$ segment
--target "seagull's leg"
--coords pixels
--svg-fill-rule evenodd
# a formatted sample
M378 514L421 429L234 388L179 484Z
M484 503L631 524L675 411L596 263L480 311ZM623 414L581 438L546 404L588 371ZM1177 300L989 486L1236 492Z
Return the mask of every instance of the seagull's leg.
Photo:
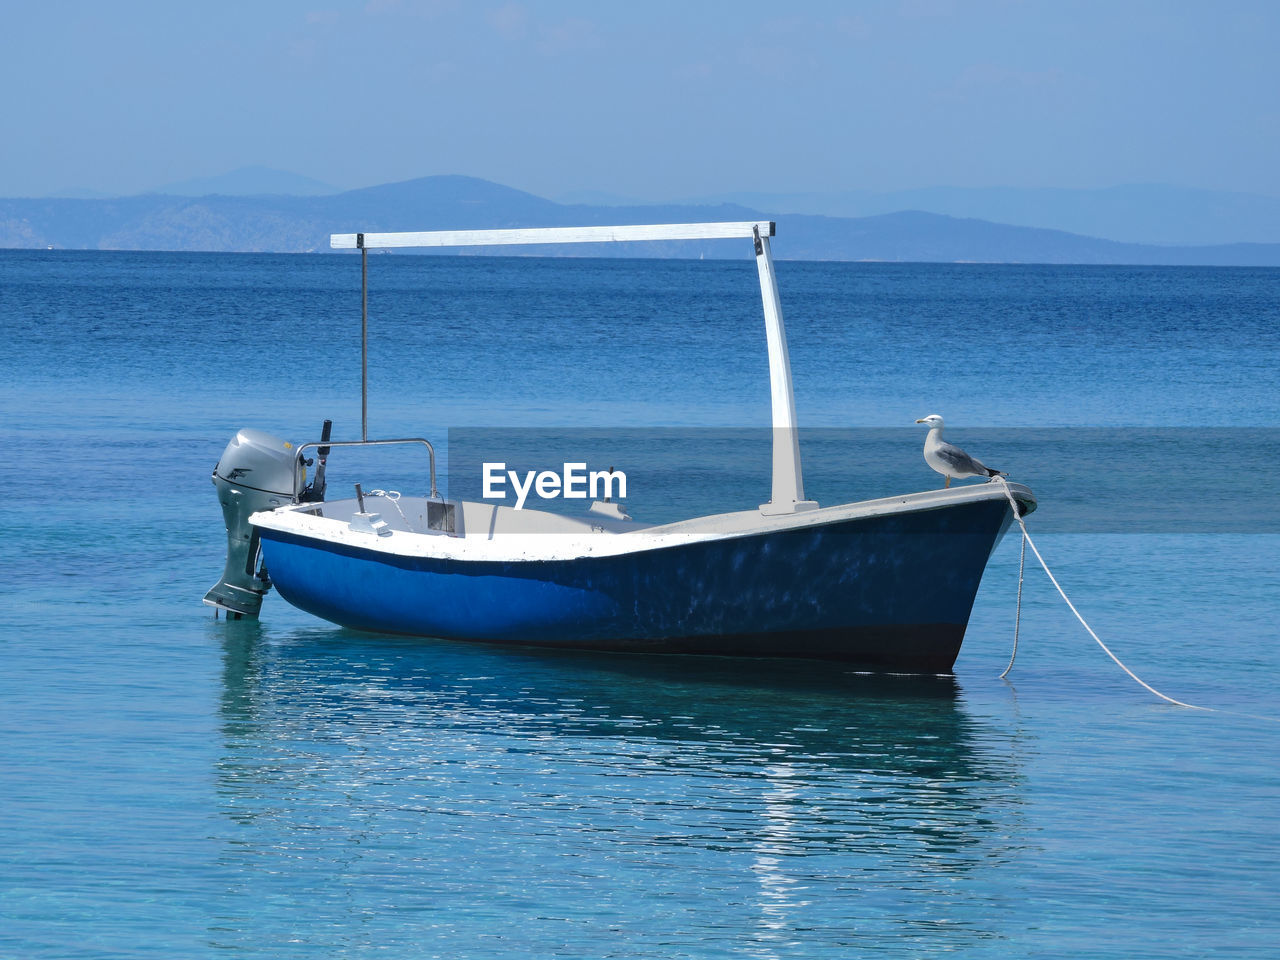
M950 475L946 475L944 489L949 489L949 484L950 486L951 479Z

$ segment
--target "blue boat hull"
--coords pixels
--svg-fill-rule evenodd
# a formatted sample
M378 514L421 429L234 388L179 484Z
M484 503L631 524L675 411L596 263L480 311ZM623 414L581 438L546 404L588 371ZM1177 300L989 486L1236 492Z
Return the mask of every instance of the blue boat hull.
M946 672L955 662L987 559L1011 518L1006 503L990 499L919 512L870 517L610 556L541 561L469 561L393 555L262 528L264 559L280 595L295 606L345 627L377 632L567 648L832 659L880 668Z

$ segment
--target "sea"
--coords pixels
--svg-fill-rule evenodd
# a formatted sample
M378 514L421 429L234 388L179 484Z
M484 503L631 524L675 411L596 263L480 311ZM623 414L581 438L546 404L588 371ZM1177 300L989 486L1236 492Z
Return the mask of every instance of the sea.
M752 507L768 498L769 379L759 291L753 262L370 255L367 424L363 424L359 257L0 250L0 480L16 496L0 523L0 957L791 958L1274 958L1280 935L1280 269L779 262L809 496L826 504L941 485L923 462L921 416L943 414L950 439L1037 492L1027 527L1058 581L1103 643L1166 702L1125 674L1087 633L1030 556L1020 592L1016 526L989 562L954 675L879 675L837 664L554 652L350 632L267 596L259 620L219 620L200 600L222 574L226 537L210 474L226 443L244 426L303 444L333 419L335 439L426 437L437 445L444 480L463 485L461 444L512 431L652 438L644 452L608 465L635 471L626 508L641 521ZM333 453L330 493L389 486L425 491L421 452Z

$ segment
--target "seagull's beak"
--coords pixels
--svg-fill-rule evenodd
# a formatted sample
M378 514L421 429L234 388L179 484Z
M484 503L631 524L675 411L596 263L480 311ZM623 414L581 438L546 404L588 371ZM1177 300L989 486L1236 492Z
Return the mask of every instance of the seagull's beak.
M918 424L924 423L927 421L924 419L917 419L915 422Z

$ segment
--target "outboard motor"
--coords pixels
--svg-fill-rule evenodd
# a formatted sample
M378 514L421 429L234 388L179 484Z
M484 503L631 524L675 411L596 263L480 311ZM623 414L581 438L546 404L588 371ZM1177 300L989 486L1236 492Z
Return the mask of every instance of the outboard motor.
M304 471L298 468L298 455L292 444L259 430L247 428L240 430L227 446L213 472L212 481L218 492L226 526L228 545L224 577L204 597L205 603L227 612L229 618L256 617L270 584L265 568L258 570L259 540L248 519L251 514L296 502L303 489Z

